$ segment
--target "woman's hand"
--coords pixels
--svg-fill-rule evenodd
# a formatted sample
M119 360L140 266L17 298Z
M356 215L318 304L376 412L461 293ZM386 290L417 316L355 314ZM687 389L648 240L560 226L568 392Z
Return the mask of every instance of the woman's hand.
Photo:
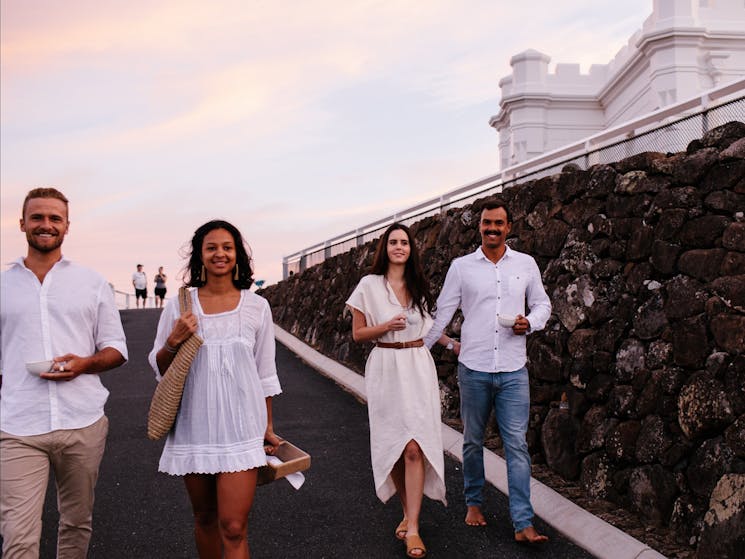
M176 349L197 331L197 322L196 317L191 311L183 314L174 322L174 326L166 341L167 345Z
M271 455L275 453L282 441L282 439L276 435L271 427L268 427L265 433L264 438L264 449L266 454Z
M384 324L386 331L403 331L406 327L406 314L400 313L392 318Z

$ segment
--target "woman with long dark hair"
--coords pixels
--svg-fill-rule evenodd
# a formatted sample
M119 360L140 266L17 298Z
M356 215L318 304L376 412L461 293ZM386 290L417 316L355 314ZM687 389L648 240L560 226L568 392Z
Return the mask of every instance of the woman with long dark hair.
M179 346L196 332L205 340L191 365L178 414L173 428L167 437L159 465L159 471L183 477L193 510L196 545L200 559L244 559L249 557L247 533L248 519L257 483L257 468L266 464L266 453L271 454L280 442L273 430L271 397L281 392L275 364L275 344L271 311L266 300L248 290L253 283L251 258L240 231L228 222L215 220L198 227L192 239L188 263L184 270L184 282L190 289L192 312L181 314L177 296L169 300L160 318L155 341L149 360L159 381L167 370Z
M421 340L431 327L434 301L420 263L418 251L409 229L400 223L394 223L385 232L378 243L370 274L363 277L346 303L353 313L352 335L356 342L374 342L375 346L369 356L365 367L365 382L370 426L371 456L376 493L383 503L396 493L402 503L403 519L395 530L396 537L406 542L407 556L420 559L426 555L426 548L419 534L419 519L423 494L446 504L439 387L434 361ZM438 342L451 348L452 341L444 334Z

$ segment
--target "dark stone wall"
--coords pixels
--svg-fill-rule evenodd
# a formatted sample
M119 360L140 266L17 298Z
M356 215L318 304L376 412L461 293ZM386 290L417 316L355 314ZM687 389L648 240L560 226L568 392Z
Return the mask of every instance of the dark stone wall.
M532 402L528 442L534 461L543 462L564 477L578 480L587 494L636 510L649 524L671 526L685 543L698 546L702 558L716 547L717 556L728 557L722 534L745 537L745 288L745 123L733 122L713 130L679 154L643 153L610 165L598 165L583 171L568 166L559 174L512 187L502 194L514 214L510 245L537 258L554 311L546 329L527 338ZM376 243L372 242L331 259L264 290L278 324L322 352L362 373L369 346L351 340L351 318L343 303L370 264ZM480 244L478 202L421 220L412 226L434 291L438 293L451 259L473 251ZM458 393L453 356L434 348L441 387L444 420L457 424ZM738 486L725 514L714 514L713 496ZM568 397L569 412L557 407L563 393ZM460 323L457 315L449 329L457 337ZM734 518L737 526L721 526Z

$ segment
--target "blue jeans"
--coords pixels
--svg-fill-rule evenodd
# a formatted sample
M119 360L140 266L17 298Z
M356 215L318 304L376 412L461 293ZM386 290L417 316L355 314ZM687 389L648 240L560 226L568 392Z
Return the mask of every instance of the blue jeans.
M464 492L467 506L482 506L482 491L485 481L483 455L483 443L486 424L493 406L504 447L508 478L510 515L516 532L531 526L534 514L530 501L531 465L526 436L529 419L530 394L528 373L525 367L513 372L491 373L471 370L460 362L458 368L458 380L460 391L460 411L464 429L463 458Z

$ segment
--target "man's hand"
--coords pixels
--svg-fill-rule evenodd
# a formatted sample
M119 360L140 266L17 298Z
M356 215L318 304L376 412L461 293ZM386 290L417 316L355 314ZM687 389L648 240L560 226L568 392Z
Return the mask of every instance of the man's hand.
M512 328L514 335L525 335L530 329L530 325L529 321L525 317L521 315L517 315L515 323Z
M105 347L91 356L83 357L70 353L60 356L54 358L52 367L49 372L41 374L40 378L57 381L68 381L72 380L81 374L86 374L99 373L112 369L121 365L126 361L120 352L112 347Z
M78 356L74 354L66 354L55 358L50 371L40 375L41 378L49 380L60 381L69 381L88 371L88 366L91 359Z

